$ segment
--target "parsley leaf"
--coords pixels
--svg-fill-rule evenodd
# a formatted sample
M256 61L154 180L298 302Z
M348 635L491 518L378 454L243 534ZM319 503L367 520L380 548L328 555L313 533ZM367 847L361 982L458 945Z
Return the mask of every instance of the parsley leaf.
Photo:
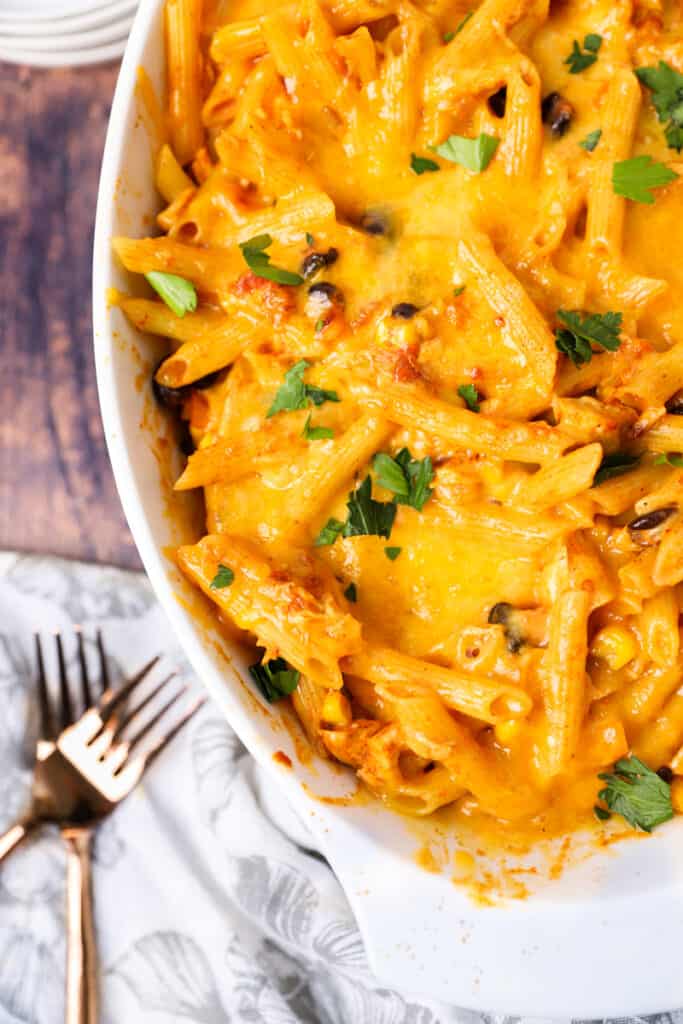
M642 155L622 161L613 164L612 181L614 193L637 202L648 204L654 203L655 198L651 190L669 184L680 176L677 173L662 163L655 161L648 155Z
M389 539L396 514L396 506L394 502L379 502L371 497L372 482L369 474L357 489L351 492L347 504L348 514L345 523L333 518L329 519L314 542L315 546L325 546L333 544L340 535L346 538L354 536L373 535Z
M622 313L609 312L605 314L583 314L577 311L557 310L557 317L566 326L556 330L556 345L559 351L567 355L576 366L590 361L593 355L592 344L596 344L610 351L616 351L620 344L619 334L622 321Z
M593 486L597 486L634 468L640 460L640 456L635 456L624 453L617 452L612 454L604 456L593 480Z
M598 144L602 134L602 129L597 129L587 134L584 139L579 142L580 147L589 152L593 152Z
M677 468L683 468L683 454L675 453L660 453L654 460L653 465L668 465Z
M305 237L306 241L309 246L313 246L314 244L314 237L310 232L306 232Z
M270 262L270 256L265 250L272 244L273 240L269 234L261 234L239 245L246 263L257 276L280 284L294 286L302 284L305 280L299 274L274 266Z
M421 460L414 459L408 448L404 448L393 458L384 452L376 454L373 461L373 468L378 484L394 493L394 501L399 504L404 504L421 511L433 492L429 486L434 476L431 458L427 456Z
M433 172L441 170L439 164L435 161L425 157L421 157L414 153L411 153L411 170L417 175L421 175L427 172Z
M407 498L410 492L410 486L402 466L393 458L385 453L377 453L373 461L373 467L378 484L388 490L392 491L395 495Z
M309 412L302 433L302 437L308 440L330 439L334 437L334 432L331 428L322 426L315 427L311 425L311 415Z
M480 412L479 395L476 387L470 383L470 384L459 385L457 393L465 402L469 410L478 413Z
M357 589L356 584L352 582L348 586L344 591L344 595L350 603L357 603Z
M234 573L232 569L219 562L216 573L209 587L212 589L221 589L230 586L234 580Z
M470 10L464 16L457 26L453 34L454 36L460 33L467 23L472 18L474 11Z
M311 405L320 406L326 401L339 402L339 397L335 391L322 389L316 386L305 384L303 380L303 375L310 365L307 360L300 360L285 374L284 383L280 386L268 411L267 419L282 411L294 411L304 409Z
M453 288L453 297L458 297L463 294L467 286L463 284L459 286Z
M671 819L673 815L670 785L635 756L629 756L616 762L613 773L602 773L597 777L608 784L598 794L599 798L605 802L609 811L620 814L632 827L651 832L654 827Z
M389 538L396 514L396 504L379 502L371 497L372 480L369 474L360 486L349 495L347 521L344 527L344 536L373 535Z
M602 37L594 32L585 36L583 44L583 50L577 40L573 41L572 50L568 57L564 60L564 64L568 66L571 74L576 74L586 69L596 62L597 58L597 54L602 44Z
M611 817L611 813L598 805L595 805L593 809L595 816L599 821L603 822L609 820Z
M487 168L499 145L499 138L482 132L477 138L470 138L453 134L445 142L429 148L444 159L461 165L473 172L481 172Z
M454 30L450 30L443 34L443 42L446 44L450 42L454 38L456 34Z
M395 561L401 553L402 549L401 547L393 547L385 547L384 551L387 558L392 561Z
M269 703L273 703L292 693L298 686L300 675L298 671L291 668L283 658L270 659L266 664L257 663L249 667L249 672L262 694Z
M635 73L641 83L652 91L652 99L660 123L668 122L665 133L668 146L680 152L683 147L683 75L660 59L658 67L643 67L635 69Z
M197 306L197 294L194 285L189 281L177 275L158 271L152 271L145 274L147 281L177 317L182 317L188 312L193 312Z
M314 543L316 547L332 545L343 532L345 526L344 522L334 518L330 518L317 536Z

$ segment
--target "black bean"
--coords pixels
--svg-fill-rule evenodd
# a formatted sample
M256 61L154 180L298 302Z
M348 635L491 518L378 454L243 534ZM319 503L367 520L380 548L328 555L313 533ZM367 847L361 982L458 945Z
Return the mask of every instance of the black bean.
M665 783L669 784L673 781L674 775L672 769L667 765L663 765L657 769L656 773Z
M653 529L659 526L664 522L676 511L676 506L656 509L651 512L638 517L627 524L630 531L645 531Z
M154 396L157 402L163 407L178 412L182 407L183 403L189 395L190 389L186 386L175 388L169 387L161 384L157 381L155 375L152 378L152 388Z
M512 653L518 653L526 641L518 624L513 619L515 612L514 606L506 602L499 602L490 609L488 619L489 624L498 624L502 625L508 650Z
M308 295L320 305L330 305L335 304L339 306L344 306L344 298L342 293L333 283L322 281L311 285L308 291Z
M683 415L683 392L680 392L670 398L666 405L666 409L669 414L676 415Z
M499 602L492 607L489 613L488 620L488 624L507 624L509 618L514 609L512 605L506 602Z
M196 449L188 423L186 420L181 420L180 432L178 441L178 445L181 452L188 457L193 454Z
M402 319L411 319L418 311L418 307L411 303L403 302L393 306L391 313L392 317Z
M488 99L488 104L489 108L494 115L499 118L505 117L507 89L506 86L502 86L498 91L491 95Z
M301 267L301 274L306 280L312 277L319 271L334 264L337 260L339 256L339 251L333 247L326 252L321 252L315 251L308 254L303 261Z
M380 236L390 236L392 232L392 225L389 216L385 211L378 210L367 211L360 220L360 226L362 230L371 235Z
M552 92L543 99L541 109L543 122L549 125L553 135L560 137L566 133L570 125L574 111L573 105L557 92Z

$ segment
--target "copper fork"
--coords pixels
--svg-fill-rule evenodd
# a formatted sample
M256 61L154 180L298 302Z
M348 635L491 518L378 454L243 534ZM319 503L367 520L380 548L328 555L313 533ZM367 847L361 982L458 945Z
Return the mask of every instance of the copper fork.
M150 764L205 702L201 697L186 705L179 719L159 737L152 740L151 733L187 690L183 686L133 732L130 727L167 687L176 673L169 674L130 709L129 700L160 659L155 657L117 689L110 686L107 662L100 632L97 636L100 694L95 698L81 632L77 635L82 714L76 718L74 689L69 681L62 638L56 634L57 659L59 668L59 697L54 706L49 694L40 636L36 636L37 677L40 724L30 810L24 818L0 838L0 862L34 829L44 823L58 824L67 846L67 969L66 1024L98 1024L97 962L93 918L90 854L92 833L97 824L130 794ZM148 736L151 742L143 751L140 744Z

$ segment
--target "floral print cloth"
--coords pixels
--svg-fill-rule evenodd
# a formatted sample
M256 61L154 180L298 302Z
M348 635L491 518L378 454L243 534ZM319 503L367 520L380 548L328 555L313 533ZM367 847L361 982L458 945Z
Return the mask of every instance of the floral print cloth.
M148 773L142 785L98 830L94 850L94 889L101 976L103 1024L447 1024L518 1024L519 1018L490 1017L417 999L381 988L368 971L360 935L342 890L323 858L303 842L297 844L272 823L264 808L255 765L223 718L208 703ZM78 623L91 645L97 628L102 629L114 679L137 668L158 652L189 681L192 676L145 578L138 574L41 557L0 553L0 830L10 825L25 806L30 787L36 720L32 633L60 630L68 638ZM46 828L0 866L0 1024L62 1024L64 1019L65 931L65 856L59 834ZM652 1018L653 1024L683 1024L683 1013Z

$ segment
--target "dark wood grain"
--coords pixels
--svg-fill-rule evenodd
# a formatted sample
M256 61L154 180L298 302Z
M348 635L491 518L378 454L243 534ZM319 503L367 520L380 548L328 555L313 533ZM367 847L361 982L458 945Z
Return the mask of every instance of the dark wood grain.
M27 70L0 64L0 471L0 547L53 553L133 567L140 564L119 504L105 448L96 395L91 326L91 251L98 176L105 131L117 70L114 65L64 71Z

